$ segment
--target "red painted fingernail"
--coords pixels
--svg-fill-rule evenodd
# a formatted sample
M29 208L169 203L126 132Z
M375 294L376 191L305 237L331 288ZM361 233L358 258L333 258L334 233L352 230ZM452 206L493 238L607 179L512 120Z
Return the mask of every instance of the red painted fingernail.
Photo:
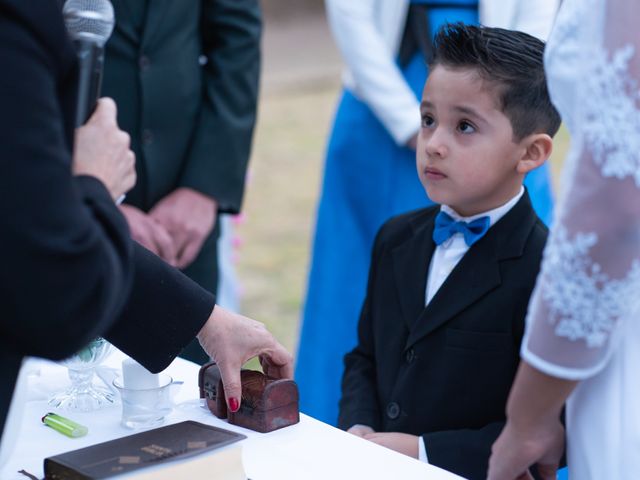
M229 407L232 412L237 412L239 408L239 403L237 398L229 398Z

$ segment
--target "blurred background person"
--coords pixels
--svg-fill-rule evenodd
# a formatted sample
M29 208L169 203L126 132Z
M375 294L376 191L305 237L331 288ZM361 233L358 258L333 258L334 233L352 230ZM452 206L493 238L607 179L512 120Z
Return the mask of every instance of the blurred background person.
M220 232L218 213L238 213L241 205L256 113L260 64L261 15L258 0L112 0L117 24L106 48L103 94L114 98L118 106L118 124L131 135L131 146L136 155L137 182L121 207L130 227L133 238L171 264L176 266L210 292L216 293L218 284L217 240ZM208 361L208 356L194 340L180 355L199 364Z
M296 366L296 378L301 392L301 411L329 423L336 424L344 354L355 346L357 320L364 296L371 249L375 233L384 221L393 215L429 205L416 174L415 159L415 144L420 125L419 100L427 74L426 59L430 54L432 34L445 22L481 23L485 25L520 30L543 39L548 35L558 6L558 0L543 0L534 3L518 0L459 0L455 1L421 0L325 0L330 27L347 68L344 77L344 89L339 103L327 149L323 186L318 211L316 230ZM525 180L535 210L545 222L551 221L552 193L547 166Z

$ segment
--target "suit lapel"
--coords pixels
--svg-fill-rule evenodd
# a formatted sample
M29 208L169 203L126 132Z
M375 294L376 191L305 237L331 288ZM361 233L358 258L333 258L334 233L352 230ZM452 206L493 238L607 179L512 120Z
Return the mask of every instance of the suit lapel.
M130 15L127 5L121 0L112 0L112 4L114 8L115 20L115 28L120 34L131 42L137 44L140 37L130 17Z
M499 267L489 240L489 233L477 243L464 256L449 275L446 280L423 311L410 334L408 339L407 346L411 346L423 337L434 331L467 307L481 298L500 284Z
M415 326L410 332L406 347L410 347L422 338L434 331L468 307L500 285L501 281L500 270L500 260L522 256L527 238L536 220L527 192L523 196L514 207L489 230L486 235L467 251L435 295L427 307L423 309Z
M429 266L435 247L432 237L434 225L434 219L439 210L434 208L412 222L413 235L406 241L393 249L392 254L395 283L400 301L403 318L408 328L412 328L424 308L424 304L427 274Z
M149 0L146 17L143 30L142 49L153 43L154 38L161 29L163 20L171 3L177 0ZM182 2L186 0L178 0Z

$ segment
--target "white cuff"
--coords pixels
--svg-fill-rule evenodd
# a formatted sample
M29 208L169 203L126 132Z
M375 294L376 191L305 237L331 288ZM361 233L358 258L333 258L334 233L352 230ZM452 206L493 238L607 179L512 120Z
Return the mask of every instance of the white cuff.
M429 463L425 444L422 437L419 436L418 439L419 454L418 457L419 461L426 463Z
M351 428L358 427L362 427L371 429L374 433L375 431L376 430L372 430L374 429L368 425L360 424L354 424L348 429L347 430L347 431L351 429Z

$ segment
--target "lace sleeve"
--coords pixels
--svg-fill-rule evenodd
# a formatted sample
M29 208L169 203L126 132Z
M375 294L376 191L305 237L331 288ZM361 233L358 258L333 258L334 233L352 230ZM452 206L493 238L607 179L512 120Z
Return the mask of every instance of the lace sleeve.
M551 375L576 380L592 376L605 365L626 322L639 321L640 305L640 39L635 22L640 16L640 3L636 0L565 0L549 42L546 63L552 97L570 131L572 140L563 178L564 191L556 213L556 220L546 248L540 276L530 304L527 329L522 349L523 358L535 367Z

